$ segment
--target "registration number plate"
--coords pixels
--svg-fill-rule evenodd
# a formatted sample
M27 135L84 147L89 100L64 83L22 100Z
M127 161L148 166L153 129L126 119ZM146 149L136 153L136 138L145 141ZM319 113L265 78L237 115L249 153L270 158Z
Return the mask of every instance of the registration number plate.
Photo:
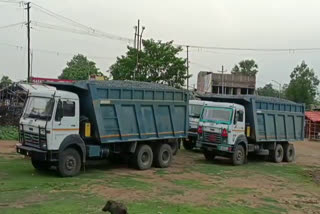
M230 147L224 146L218 146L218 150L224 151L228 151L228 148Z

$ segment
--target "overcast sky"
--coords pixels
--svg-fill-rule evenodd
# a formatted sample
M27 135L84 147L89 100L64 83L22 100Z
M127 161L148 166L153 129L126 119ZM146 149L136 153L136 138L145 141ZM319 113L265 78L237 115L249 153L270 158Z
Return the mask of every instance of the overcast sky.
M133 39L134 31L133 27L139 18L146 29L143 38L153 38L157 40L167 41L172 40L179 44L249 48L313 48L320 47L320 0L191 0L77 0L37 0L32 2L88 26L109 33ZM94 60L102 72L107 71L110 65L115 62L116 57L126 52L127 42L57 31L49 30L35 26L32 30L32 48L35 49L33 59L33 76L56 78L74 54L81 53L87 55L89 59ZM272 80L277 80L283 84L289 81L289 76L294 67L304 60L320 77L320 51L288 52L275 53L271 52L250 52L191 49L190 56L190 73L194 76L190 79L191 84L195 84L198 72L202 70L219 71L223 64L229 72L235 64L244 59L254 59L259 66L257 81L258 86L264 85ZM26 12L17 4L8 4L0 2L0 76L7 75L16 80L25 79L27 75L26 38L26 27L18 26L1 30L1 26L22 22L26 19ZM33 7L31 11L31 20L51 24L72 27L45 14ZM185 57L187 52L183 52L181 56ZM19 46L14 48L8 44Z

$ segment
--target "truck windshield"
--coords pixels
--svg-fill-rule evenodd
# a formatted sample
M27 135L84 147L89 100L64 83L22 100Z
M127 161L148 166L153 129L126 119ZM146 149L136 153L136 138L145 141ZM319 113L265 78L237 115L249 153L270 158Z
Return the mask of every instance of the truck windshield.
M34 97L30 97L26 106L26 110L24 114L24 117L32 118L42 120L50 120L52 115L54 104L54 99L52 98Z
M227 124L231 124L232 116L233 111L232 108L214 107L205 107L203 111L202 117L202 121L207 122L205 121L211 122Z
M200 116L202 109L203 106L201 105L196 105L190 104L189 107L189 116L191 117L200 118Z

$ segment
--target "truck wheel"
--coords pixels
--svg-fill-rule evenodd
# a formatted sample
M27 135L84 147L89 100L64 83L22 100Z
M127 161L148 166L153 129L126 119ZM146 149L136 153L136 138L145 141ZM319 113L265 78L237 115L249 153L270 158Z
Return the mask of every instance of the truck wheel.
M213 161L215 158L215 154L212 152L205 150L203 152L204 156L207 161Z
M153 160L153 154L152 150L150 146L145 144L140 144L142 145L139 145L133 157L133 161L135 168L139 169L140 170L145 170L150 168L152 164Z
M59 174L63 177L71 177L76 175L79 174L81 166L81 159L78 151L72 148L69 148L65 150L59 156L58 170Z
M244 147L241 145L237 145L234 150L234 153L232 155L232 159L233 165L238 166L238 165L242 165L244 164L246 159L246 155Z
M289 162L290 162L294 161L295 157L295 150L294 145L287 143L289 144L285 144L284 149L284 161Z
M154 163L156 167L165 168L169 167L172 161L172 151L171 147L167 144L160 144L155 147L155 152Z
M43 171L48 170L51 166L48 162L44 161L40 161L32 159L31 161L33 166L36 170Z
M179 149L180 145L179 147L180 142L178 141L176 142L168 144L171 146L172 151L172 155L176 155L178 153Z
M191 142L183 141L183 145L185 149L190 151L193 150L193 149L195 145L193 142Z
M278 163L282 162L283 160L284 155L284 151L283 148L281 144L277 144L275 150L272 151L272 157L271 157L273 162Z

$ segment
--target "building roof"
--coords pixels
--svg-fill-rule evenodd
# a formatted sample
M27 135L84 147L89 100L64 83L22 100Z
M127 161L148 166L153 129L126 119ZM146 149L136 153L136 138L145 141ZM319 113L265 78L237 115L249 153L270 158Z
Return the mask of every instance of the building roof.
M306 118L312 121L313 122L320 122L320 111L309 111L305 112L305 114Z

